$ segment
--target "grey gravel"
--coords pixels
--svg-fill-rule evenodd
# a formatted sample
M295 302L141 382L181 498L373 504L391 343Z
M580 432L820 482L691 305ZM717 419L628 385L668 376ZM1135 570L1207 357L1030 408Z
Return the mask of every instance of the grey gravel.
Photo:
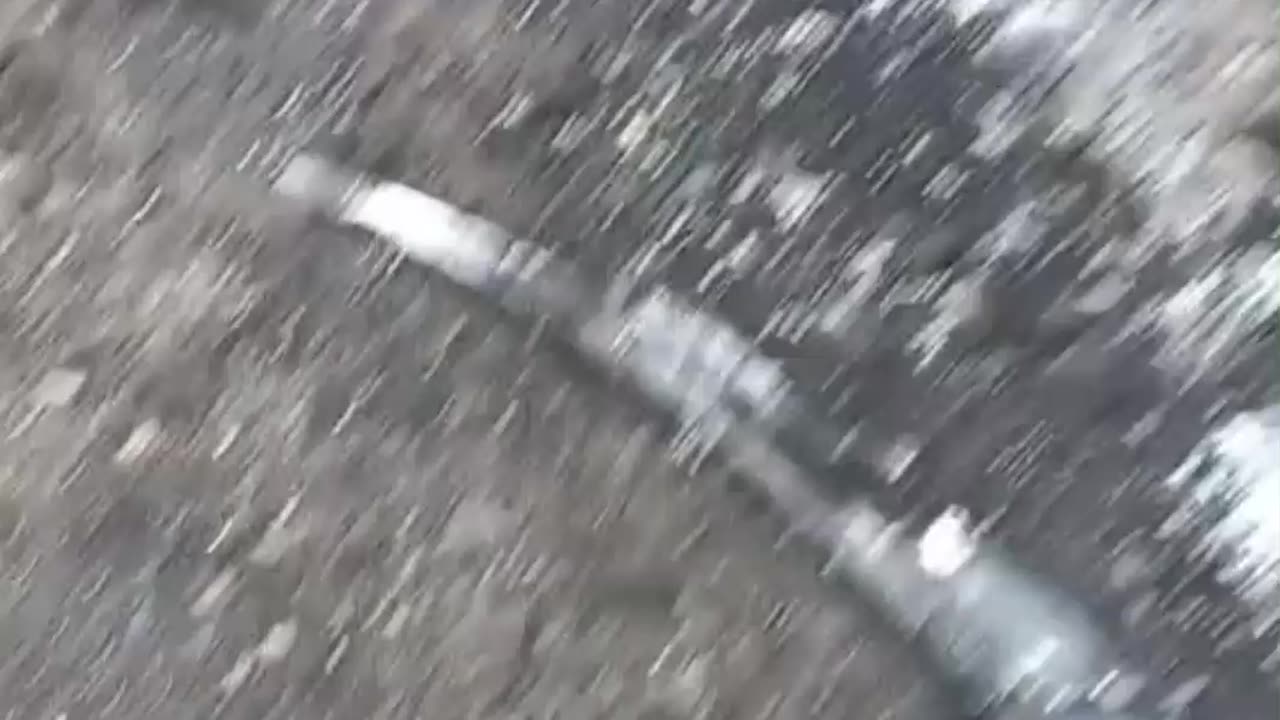
M293 648L299 632L297 622L294 618L273 624L257 648L257 656L260 663L267 665L278 663L286 657Z
M1143 322L1197 275L1266 241L1273 226L1267 207L1222 253L1129 258L1140 211L1093 157L1065 159L1029 136L1003 139L1007 154L983 158L970 145L1000 105L970 64L966 33L923 14L897 19L850 11L836 30L826 15L771 4L570 2L552 13L548 4L72 0L61 4L0 3L0 35L11 52L0 74L0 194L0 609L0 708L18 717L328 718L648 717L939 718L947 708L902 643L816 572L815 557L792 545L712 461L693 469L672 460L661 426L633 402L546 347L536 329L507 323L430 274L268 200L272 172L297 146L335 145L355 164L411 182L610 271L641 266L736 314L841 414L886 437L918 436L920 452L883 499L897 508L963 506L1031 564L1075 586L1177 690L1213 671L1194 709L1244 720L1271 716L1276 703L1259 664L1275 637L1251 638L1246 611L1205 565L1168 540L1152 556L1154 586L1113 587L1111 557L1120 537L1151 534L1171 504L1158 483L1221 417L1275 395L1273 346L1251 335L1199 374L1160 367ZM1132 263L1133 288L1089 297L1087 328L1042 328L1041 316L1094 287L1085 266ZM842 270L892 219L907 217L873 284ZM790 342L833 306L859 319L810 345ZM1009 215L1036 220L1041 242L998 233ZM515 120L493 123L516 97L550 98ZM555 82L586 71L593 77L558 95ZM957 317L984 313L964 338Z
M502 507L498 501L482 498L466 498L451 512L436 551L443 554L460 553L492 546L512 536L518 529L519 515L512 509Z
M61 407L68 405L76 398L86 379L86 373L80 370L69 368L55 368L44 375L31 392L31 398L38 406Z

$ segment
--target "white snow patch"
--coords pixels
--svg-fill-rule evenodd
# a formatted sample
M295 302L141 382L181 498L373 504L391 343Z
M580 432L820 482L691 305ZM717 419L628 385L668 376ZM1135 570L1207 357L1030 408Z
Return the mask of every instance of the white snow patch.
M983 14L1007 9L1012 0L951 0L947 3L947 7L958 22L963 23L968 22Z
M958 279L950 286L934 304L934 312L931 318L911 340L907 349L919 357L918 370L922 370L933 362L949 341L951 333L983 312L985 299L983 288L986 276L981 273L975 273L970 276ZM927 286L921 294L931 292Z
M1218 263L1204 275L1187 284L1158 307L1156 321L1167 337L1164 360L1171 366L1188 371L1193 378L1220 367L1234 349L1266 323L1274 321L1280 312L1280 250L1256 248Z
M1001 31L1012 37L1037 36L1061 36L1076 32L1083 27L1084 19L1081 6L1078 2L1051 0L1041 0L1037 2L1030 2L1012 12L1002 26Z
M1280 23L1274 3L1261 0L1228 0L1209 4L1188 0L1158 0L1137 13L1129 0L940 0L943 8L962 24L982 16L996 22L996 30L979 55L1017 74L1015 108L1025 115L1042 110L1076 132L1098 138L1088 152L1143 187L1155 227L1161 228L1169 241L1183 241L1202 231L1205 217L1215 218L1221 232L1231 231L1276 178L1274 160L1243 162L1222 158L1224 148L1234 143L1242 128L1280 105L1280 53ZM991 107L978 120L984 131L977 151L1002 153L1011 134L1024 124L1010 107Z
M1074 310L1092 315L1099 315L1110 309L1120 302L1133 286L1133 280L1119 273L1113 272L1107 274L1093 282L1087 289L1072 302L1071 306Z
M820 49L831 41L839 30L842 22L840 17L827 11L810 9L798 14L783 31L775 44L775 51L791 55L807 55Z
M750 342L718 318L690 307L664 290L650 295L627 314L624 336L619 345L625 345L633 366L640 368L646 380L667 388L671 395L679 397L685 421L692 424L721 410L726 397L732 396L747 403L756 413L767 414L778 393L785 389L787 382L779 363L758 353Z
M773 188L768 192L767 203L773 213L781 231L786 232L793 230L806 220L823 198L829 184L829 176L800 171L790 171L781 174Z
M1026 255L1038 245L1047 231L1047 224L1043 216L1045 212L1037 200L1029 200L1021 203L1008 213L997 226L983 236L978 243L981 252L985 255L988 265L1004 259Z
M1120 180L1134 183L1146 221L1130 242L1131 258L1115 258L1105 270L1125 274L1163 250L1221 253L1224 260L1136 320L1142 330L1156 325L1166 336L1165 369L1191 381L1223 363L1241 342L1280 312L1280 253L1259 251L1232 258L1223 241L1238 230L1256 206L1276 193L1278 174L1274 153L1242 132L1280 108L1280 9L1267 0L1223 0L1211 4L1189 0L1156 0L1137 8L1128 0L939 0L940 6L961 24L981 19L995 23L995 32L979 53L981 59L1013 74L1009 89L994 96L973 118L980 132L968 152L987 159L1000 156L1034 124L1047 119L1056 129L1048 142L1083 150L1093 160L1106 165ZM994 248L999 255L1018 251L1017 243ZM1021 233L1001 236L1021 242Z
M948 577L959 571L976 553L976 543L969 528L969 517L966 511L957 507L951 507L942 513L930 524L917 543L918 562L921 568L931 575L942 577Z
M840 334L847 331L855 313L867 303L882 280L882 276L896 246L893 240L883 239L869 244L853 257L842 274L845 282L844 292L826 306L817 326L827 334Z
M933 200L944 203L954 199L959 192L967 178L967 173L953 163L949 163L939 170L921 192L924 196Z
M1240 597L1257 611L1256 630L1262 635L1280 619L1280 405L1240 414L1207 437L1168 479L1167 484L1186 496L1182 504L1161 530L1166 536L1195 529L1196 522L1208 522L1199 551L1224 563L1220 579L1238 591Z
M1003 155L1027 130L1031 124L1031 120L1026 111L1019 106L1017 98L1012 93L1000 92L992 96L979 111L975 119L978 134L967 151L976 157L990 160Z
M655 116L651 113L641 110L634 114L621 131L616 139L617 147L627 154L635 153L650 135L656 122Z
M801 88L805 78L798 72L794 70L782 70L774 79L770 86L760 98L759 105L762 109L771 110L781 106L784 101Z
M414 259L437 268L460 282L470 285L487 278L500 264L505 248L506 231L482 219L463 212L457 207L410 187L396 183L380 183L358 192L345 209L342 220L365 228L392 242Z

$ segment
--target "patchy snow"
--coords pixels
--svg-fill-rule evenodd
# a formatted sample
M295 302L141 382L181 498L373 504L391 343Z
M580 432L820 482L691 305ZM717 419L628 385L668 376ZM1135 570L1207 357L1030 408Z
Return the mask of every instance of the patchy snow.
M968 513L961 508L951 507L942 513L930 524L917 543L918 561L921 568L931 575L941 577L948 577L959 571L976 554L976 543L969 529Z
M882 281L888 263L896 247L896 241L889 239L883 239L869 243L852 258L842 274L844 283L843 292L826 306L818 323L819 328L825 333L837 335L847 332L858 312L863 311Z
M984 287L986 278L984 273L975 273L969 276L956 279L933 305L933 314L930 319L911 340L907 348L918 357L917 369L922 371L932 363L946 346L953 332L982 314L985 300Z
M795 229L810 216L824 198L831 179L825 175L796 170L782 173L767 196L767 203L774 215L781 231L788 232Z
M1070 134L1094 138L1089 152L1121 175L1143 185L1154 222L1172 241L1183 241L1202 230L1203 218L1213 218L1225 233L1235 226L1274 178L1275 166L1260 146L1249 151L1264 158L1253 163L1223 156L1233 154L1243 127L1280 106L1280 60L1274 50L1280 42L1276 5L1256 0L1236 0L1210 5L1184 0L1161 0L1136 11L1131 3L1114 0L943 0L943 6L961 25L981 17L995 21L996 29L980 53L989 61L1014 71L1024 92L1013 104L1025 111L1042 109ZM1012 108L1005 108L980 125L1008 125ZM1026 129L1021 122L1012 122L1012 132Z
M1280 312L1280 251L1256 248L1230 259L1222 261L1181 288L1158 307L1156 321L1167 339L1164 359L1171 367L1188 372L1193 379L1222 365L1236 348L1267 323L1275 320Z
M390 241L409 256L438 269L464 284L472 285L485 279L498 267L507 248L508 235L501 228L446 202L408 186L393 182L358 183L344 175L342 170L319 158L303 154L293 159L285 169L275 186L278 191L291 197L323 203L336 203L336 207L326 209L339 212L343 221L366 229ZM350 184L346 191L335 195L334 189Z
M1007 92L997 92L987 101L974 118L978 133L967 151L976 157L990 160L1003 155L1031 125L1031 119L1025 109L1019 107L1016 94Z
M380 183L355 197L344 215L344 220L368 229L392 241L411 257L436 267L458 280L469 284L488 277L501 260L504 247L505 233L488 222L464 213L458 208L407 186L395 183Z
M1106 166L1121 184L1132 184L1145 218L1143 227L1127 242L1130 257L1113 259L1106 270L1126 274L1162 250L1218 256L1216 266L1205 268L1136 321L1141 331L1155 327L1164 334L1164 367L1182 382L1193 381L1224 362L1237 347L1280 311L1280 253L1259 251L1232 255L1223 243L1261 203L1276 201L1278 161L1273 149L1250 136L1252 128L1280 109L1280 6L1261 0L1231 0L1210 4L1184 0L1156 0L1136 6L1122 0L939 0L938 5L958 23L991 22L994 29L979 52L980 59L1014 76L1006 92L996 95L974 117L979 133L969 152L994 160L1038 124L1049 131L1048 143L1083 151L1088 159ZM1004 233L1002 237L1022 241L1021 233Z
M628 154L636 152L650 135L656 122L656 118L652 113L642 110L634 114L617 136L616 142L619 149Z
M1263 633L1280 621L1280 405L1239 415L1208 436L1167 480L1169 486L1184 494L1185 500L1161 530L1167 535L1199 530L1195 524L1208 522L1199 551L1224 563L1219 579L1237 590L1239 594L1257 613L1257 632Z
M1047 223L1044 217L1045 212L1038 201L1030 200L1021 203L1015 207L989 232L978 241L978 248L985 258L988 266L1008 259L1021 257L1030 253L1043 238L1047 231Z
M658 291L645 298L626 317L625 343L631 366L639 368L649 378L670 388L673 396L681 398L685 421L698 423L704 415L719 408L729 396L746 403L759 415L767 415L779 393L786 389L787 382L778 363L759 354L751 344L731 327L717 318L687 306L665 291Z
M839 31L842 21L840 17L827 11L810 9L798 14L782 32L775 44L775 51L790 55L807 55L817 51L830 42Z

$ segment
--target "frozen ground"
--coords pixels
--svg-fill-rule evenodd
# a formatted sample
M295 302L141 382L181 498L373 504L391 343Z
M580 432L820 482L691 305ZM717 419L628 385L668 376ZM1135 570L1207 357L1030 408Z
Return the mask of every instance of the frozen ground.
M93 0L43 4L10 0L1 5L0 228L0 701L14 718L944 717L903 647L817 573L805 549L776 545L778 527L712 465L681 468L668 459L661 429L537 338L361 238L340 235L271 205L266 184L283 157L306 143L424 187L602 268L650 273L685 287L753 329L844 418L879 434L913 437L920 454L883 493L885 502L922 510L962 503L1021 557L1087 597L1144 661L1206 717L1268 718L1275 708L1274 559L1257 551L1267 515L1228 507L1220 523L1201 489L1238 486L1265 500L1266 415L1235 416L1276 402L1273 167L1268 69L1226 102L1226 84L1126 72L1112 40L1077 23L1113 12L1101 3L862 4L632 2ZM1155 38L1183 37L1186 54L1148 52L1228 67L1234 42L1274 48L1273 18L1226 28L1183 20L1183 2L1166 0L1130 23ZM1148 92L1151 116L1105 115L1118 88ZM1050 85L1065 46L1088 71ZM1030 26L1059 33L1032 48L1006 40ZM1022 108L1009 88L1030 88L1044 104ZM1239 469L1186 470L1207 455ZM1174 146L1200 149L1177 161L1161 153Z

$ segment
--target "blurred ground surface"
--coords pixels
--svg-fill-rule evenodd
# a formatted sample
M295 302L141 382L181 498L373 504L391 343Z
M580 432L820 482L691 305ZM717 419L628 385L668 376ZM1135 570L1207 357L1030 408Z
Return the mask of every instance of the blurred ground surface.
M642 264L759 331L840 417L920 444L919 461L882 496L886 504L926 510L961 502L1029 563L1073 587L1207 716L1262 719L1276 707L1266 661L1275 636L1255 632L1244 606L1186 553L1196 538L1155 537L1173 503L1158 483L1218 419L1276 396L1268 327L1244 327L1211 368L1182 364L1150 317L1209 263L1262 257L1275 215L1262 205L1215 240L1226 251L1146 254L1116 265L1146 222L1131 179L1033 127L992 151L987 118L1008 76L970 57L990 27L956 27L942 11L893 14L881 3L820 9L789 3L427 1L77 0L57 6L6 2L0 73L0 538L0 698L12 718L444 718L945 717L904 648L818 574L805 549L774 546L780 529L713 467L676 467L657 425L515 326L362 238L341 235L273 205L265 190L272 171L293 148L317 143L359 165L413 182L610 271Z

